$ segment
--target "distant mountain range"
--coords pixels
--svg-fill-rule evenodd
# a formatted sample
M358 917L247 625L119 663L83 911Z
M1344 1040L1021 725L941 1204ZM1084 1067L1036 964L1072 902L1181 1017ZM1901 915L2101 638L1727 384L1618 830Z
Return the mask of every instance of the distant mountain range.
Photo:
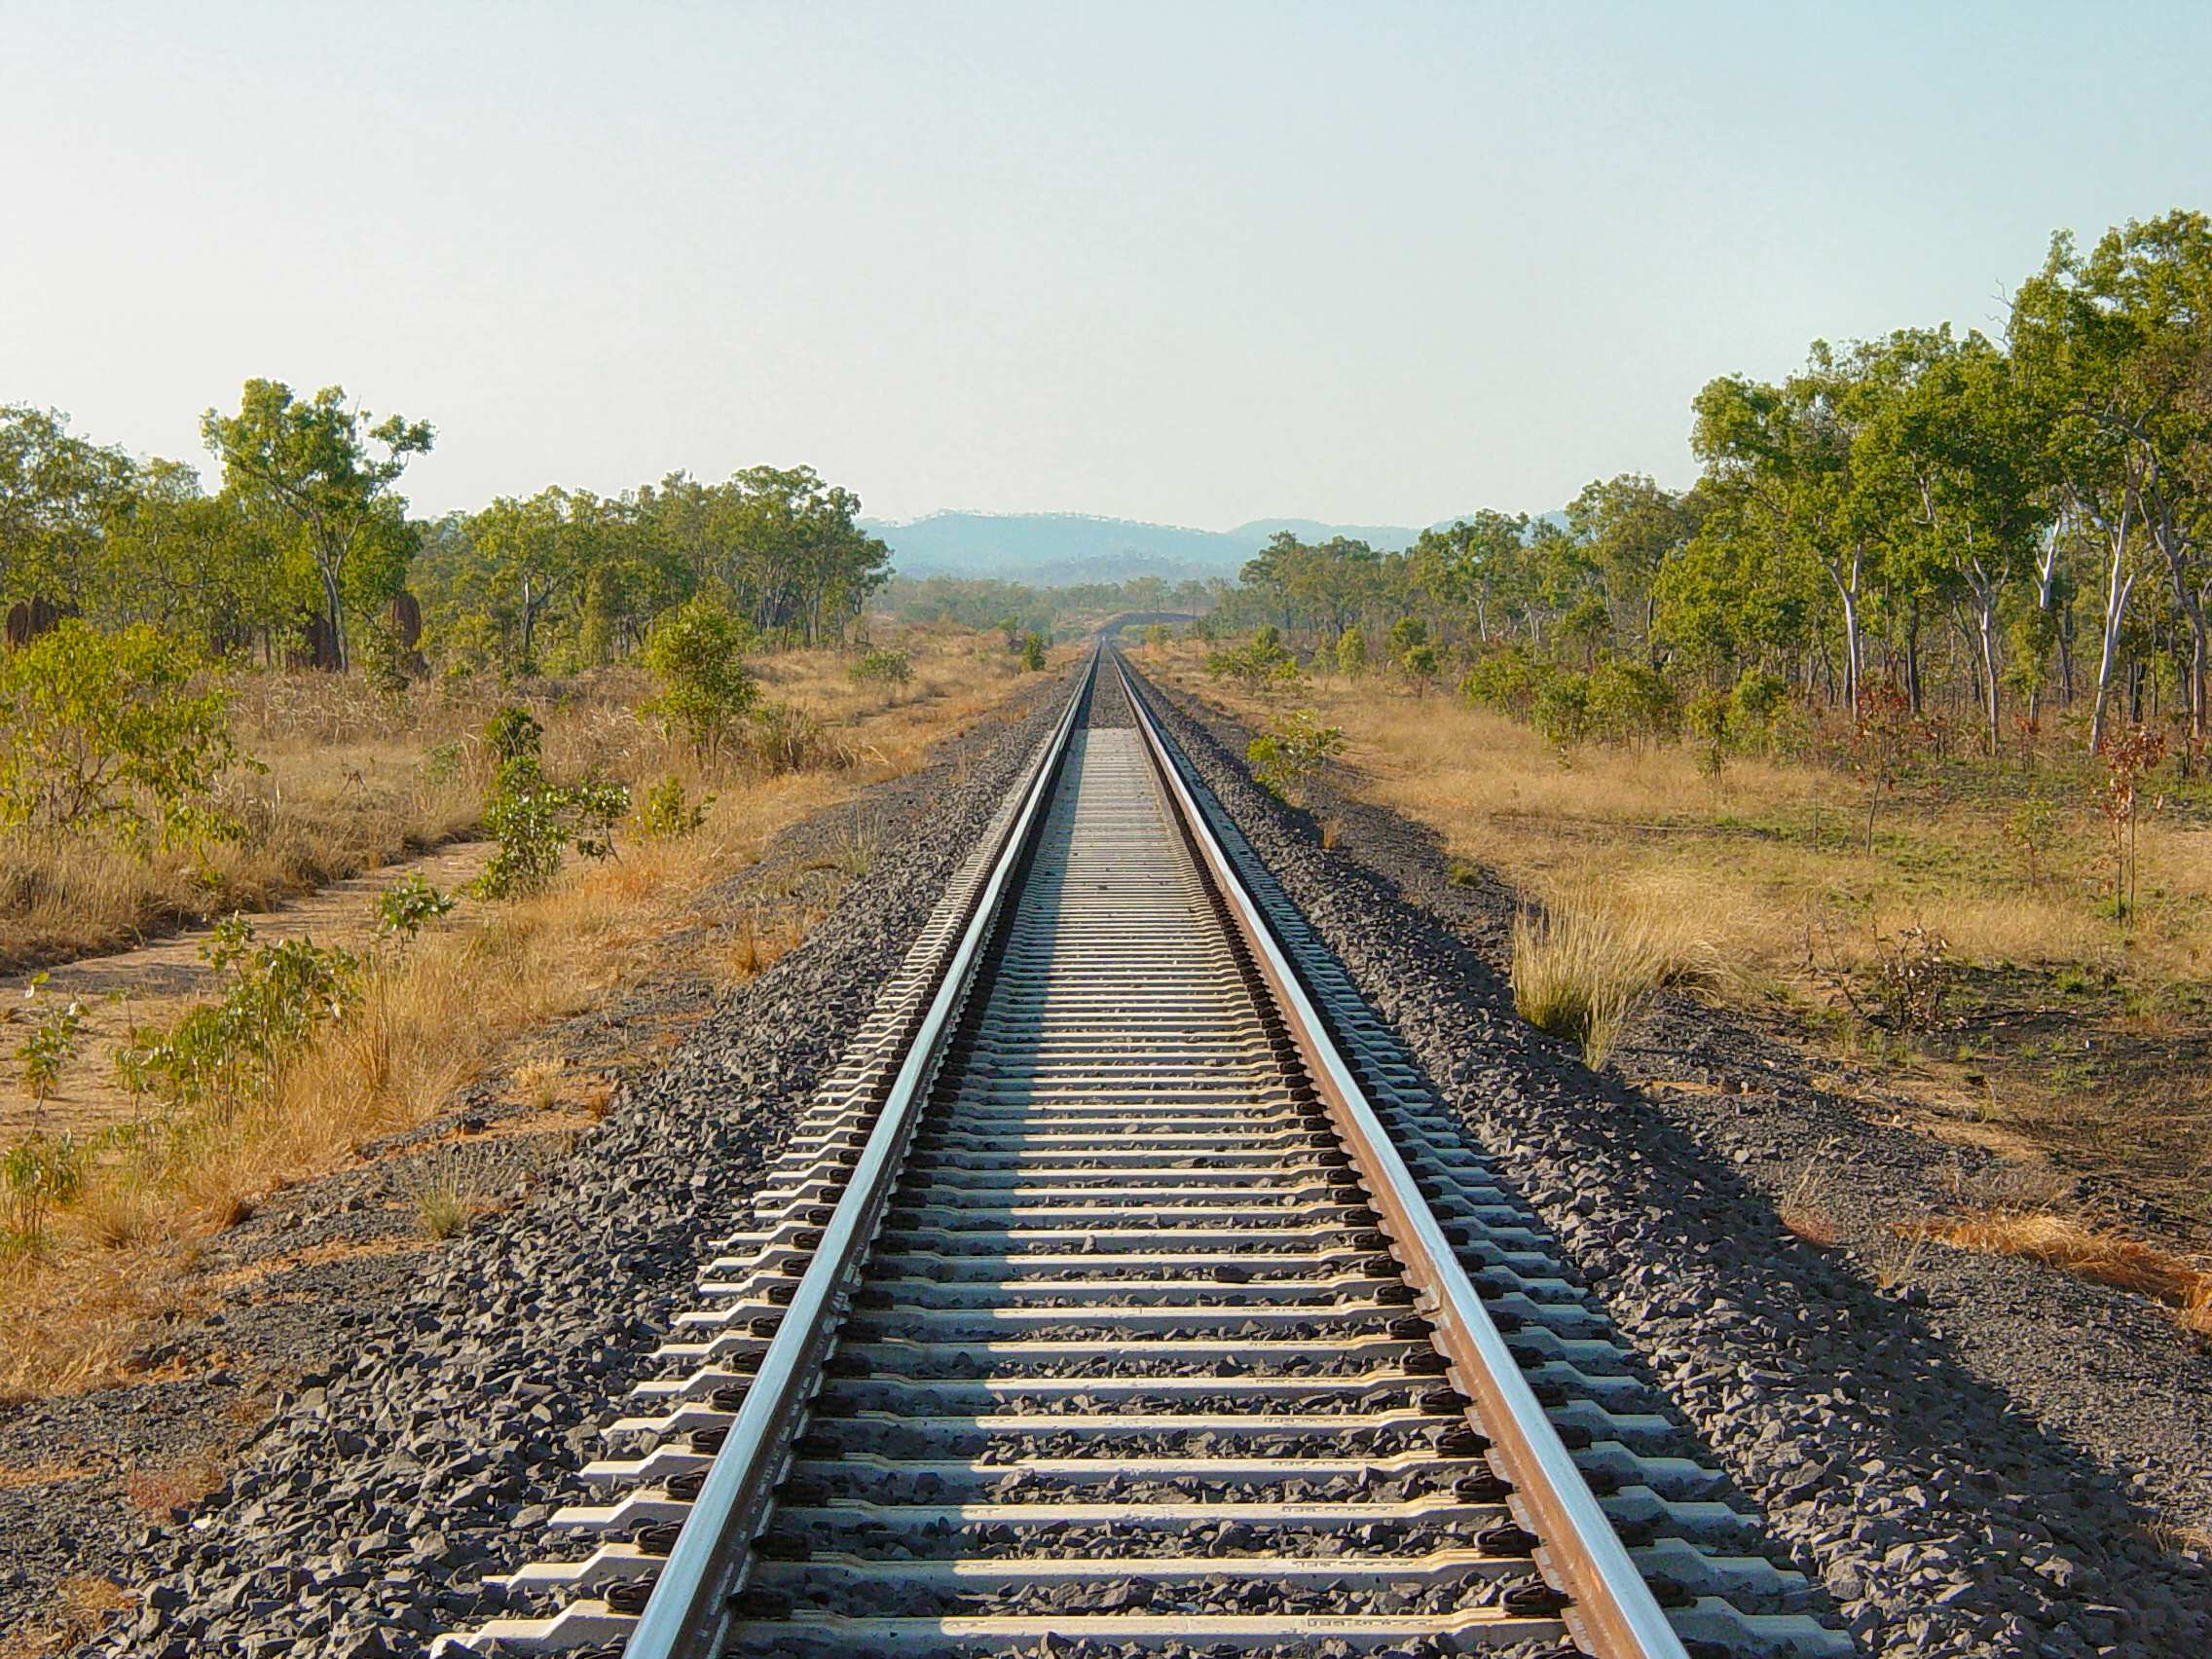
M1225 532L1073 513L985 513L943 511L903 523L863 519L860 527L883 539L892 549L896 571L906 576L949 575L997 578L1043 586L1123 580L1147 573L1171 582L1193 577L1231 576L1277 532L1288 530L1309 542L1343 535L1389 551L1407 547L1419 536L1419 529L1398 526L1337 525L1303 519L1259 519Z

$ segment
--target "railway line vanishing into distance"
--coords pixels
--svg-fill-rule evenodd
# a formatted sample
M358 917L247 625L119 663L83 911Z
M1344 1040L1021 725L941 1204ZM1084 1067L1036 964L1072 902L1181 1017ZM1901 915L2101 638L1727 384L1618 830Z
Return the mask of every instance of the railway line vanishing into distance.
M1609 1659L1692 1653L1839 1654L1852 1644L1807 1612L1813 1597L1643 1380L1528 1206L1505 1189L1178 754L1115 651L1103 649L794 1137L744 1233L727 1239L598 1460L582 1471L597 1498L554 1517L574 1545L502 1582L511 1614L441 1639L442 1651L689 1659L718 1654L1588 1653Z

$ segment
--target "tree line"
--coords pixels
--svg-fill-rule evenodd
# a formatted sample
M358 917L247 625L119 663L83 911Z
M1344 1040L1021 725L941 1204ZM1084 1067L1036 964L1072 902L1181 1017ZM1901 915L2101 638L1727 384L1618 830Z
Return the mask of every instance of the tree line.
M2170 724L2189 757L2207 746L2208 613L2212 613L2212 224L2202 212L2178 211L2113 229L2085 249L2064 232L2013 296L2001 340L1940 324L1838 347L1816 341L1802 369L1775 383L1733 374L1712 380L1693 400L1692 443L1702 475L1679 493L1634 474L1590 483L1562 513L1536 518L1483 511L1390 553L1344 537L1314 545L1282 534L1246 565L1215 626L1271 626L1313 647L1417 621L1408 650L1516 651L1555 665L1635 664L1693 693L1777 679L1797 698L1862 716L1871 701L1893 697L1917 717L1934 702L1972 721L1992 755L2063 709L2094 749L2117 720Z
M859 498L805 468L748 467L716 484L679 472L610 497L559 486L428 521L411 516L398 487L410 460L430 450L436 434L429 423L370 415L334 386L305 396L275 381L248 380L236 412L206 411L202 431L220 480L211 492L191 464L134 456L77 434L58 411L0 405L0 600L17 645L70 615L111 631L141 623L209 655L404 674L427 665L531 672L604 664L637 651L658 619L696 598L721 606L759 634L808 644L843 639L889 573L889 549L856 526Z

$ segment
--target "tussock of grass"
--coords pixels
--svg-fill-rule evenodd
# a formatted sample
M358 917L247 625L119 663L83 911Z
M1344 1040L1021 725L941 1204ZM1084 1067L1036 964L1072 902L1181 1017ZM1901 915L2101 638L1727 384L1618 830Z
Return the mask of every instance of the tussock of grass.
M1632 1018L1658 987L1699 977L1711 953L1700 937L1683 896L1653 891L1605 893L1588 885L1568 892L1540 911L1524 910L1516 917L1512 940L1512 985L1517 1011L1535 1028L1578 1044L1587 1065L1604 1066Z
M1808 1158L1801 1166L1789 1192L1778 1206L1777 1217L1784 1229L1805 1243L1821 1249L1833 1249L1842 1242L1841 1230L1822 1204L1825 1184L1824 1165L1817 1160Z
M126 1496L134 1507L158 1518L166 1518L176 1511L192 1508L224 1483L223 1463L210 1452L189 1455L181 1460L133 1472L126 1482Z
M135 1604L135 1597L117 1583L95 1574L80 1573L63 1578L40 1619L0 1634L0 1659L48 1659L52 1655L70 1651L107 1625L113 1616Z
M484 1206L478 1196L463 1183L449 1177L424 1182L413 1193L415 1212L424 1233L433 1239L443 1240L458 1236Z
M561 1079L566 1069L566 1063L558 1054L525 1063L514 1071L513 1080L518 1097L527 1105L537 1111L550 1110L557 1102Z

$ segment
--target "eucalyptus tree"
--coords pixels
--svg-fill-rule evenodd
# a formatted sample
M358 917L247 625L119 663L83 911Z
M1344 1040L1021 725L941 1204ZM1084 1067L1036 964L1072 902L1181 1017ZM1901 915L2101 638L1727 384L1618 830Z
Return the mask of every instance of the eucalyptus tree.
M1567 509L1567 529L1589 551L1615 632L1635 636L1648 651L1651 645L1655 577L1665 562L1678 554L1695 533L1702 500L1689 492L1671 492L1644 474L1622 474L1610 480L1596 480L1585 486Z
M1843 701L1858 714L1863 683L1862 623L1870 578L1869 516L1853 468L1853 442L1867 414L1862 366L1817 341L1805 370L1777 386L1730 375L1707 384L1694 400L1693 449L1705 463L1714 498L1733 509L1720 522L1752 534L1773 557L1809 556L1826 577L1840 607L1843 654Z
M567 600L581 584L594 563L598 501L587 493L571 494L555 485L526 499L499 497L469 520L469 538L482 565L484 598L513 617L517 664L526 672L535 671L538 626L550 608Z
M2049 451L2072 508L2099 529L2107 558L2104 638L2091 727L2091 743L2099 742L2130 597L2143 571L2138 554L2153 556L2192 643L2186 698L2194 736L2206 734L2208 541L2212 535L2212 224L2202 212L2177 211L2152 221L2130 223L2108 232L2086 255L2064 232L2054 238L2044 268L2013 296L2010 344L2047 422Z
M1424 531L1408 554L1412 576L1443 608L1472 615L1477 641L1489 645L1494 633L1509 635L1527 618L1530 598L1526 545L1530 520L1524 515L1510 515L1492 509L1483 509L1441 530Z
M313 604L314 584L292 527L253 511L234 493L204 494L197 469L180 462L155 460L142 466L129 500L107 525L107 546L112 577L89 613L113 626L145 620L216 655L245 646L257 637L267 643Z
M2018 391L2009 358L1977 332L1956 339L1948 327L1900 331L1865 350L1871 411L1856 441L1855 467L1861 498L1884 524L1885 572L1891 586L1908 591L1914 605L1929 597L1951 606L1973 645L1988 747L1995 755L2001 742L2002 606L2030 572L2046 517L2032 413ZM1920 701L1916 655L1910 686L1914 707Z
M334 385L302 399L282 383L253 378L244 384L238 415L206 410L201 426L206 446L223 463L226 485L248 503L295 524L320 585L326 622L341 670L351 662L345 613L350 597L376 605L395 591L415 540L395 487L410 459L432 448L433 427L393 415L378 423Z

